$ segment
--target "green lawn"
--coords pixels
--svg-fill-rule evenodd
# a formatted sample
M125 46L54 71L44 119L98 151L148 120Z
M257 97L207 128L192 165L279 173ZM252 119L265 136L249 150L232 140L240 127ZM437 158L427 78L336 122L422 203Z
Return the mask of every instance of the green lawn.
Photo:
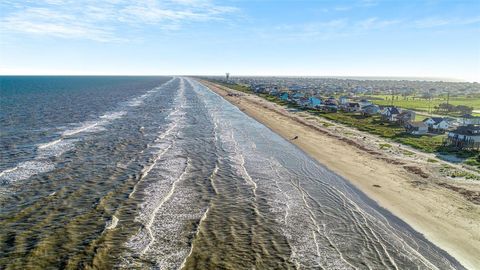
M407 96L408 100L401 96L395 96L394 98L393 105L403 108L420 111L424 111L426 112L430 110L434 113L434 107L442 103L446 103L446 98L435 98L431 100L422 99L417 97L413 100L413 96ZM450 97L449 103L453 105L463 105L467 106L472 107L476 110L480 110L480 98L456 97ZM391 95L371 95L367 97L373 97L372 102L378 105L392 105L392 99Z
M442 146L442 142L446 135L426 135L416 136L405 133L405 129L395 123L385 122L381 121L380 116L365 117L357 114L339 112L337 113L317 113L318 115L337 122L347 125L372 134L378 135L384 138L388 138L396 142L411 146L415 148L429 153L438 151Z

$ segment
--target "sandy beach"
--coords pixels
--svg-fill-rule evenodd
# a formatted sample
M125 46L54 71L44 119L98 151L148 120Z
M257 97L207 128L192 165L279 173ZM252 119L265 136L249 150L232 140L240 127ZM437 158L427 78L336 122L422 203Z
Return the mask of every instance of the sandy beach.
M426 162L429 154L416 153L405 157L396 152L404 151L401 146L384 151L377 148L382 139L357 131L349 131L344 127L333 124L327 125L317 119L311 119L299 112L292 112L281 106L254 95L241 92L201 80L201 82L249 115L283 137L289 140L319 162L348 180L373 200L406 222L428 239L453 256L468 269L480 269L480 194L480 181L454 180L437 173L441 162L433 164ZM297 135L298 139L291 140Z

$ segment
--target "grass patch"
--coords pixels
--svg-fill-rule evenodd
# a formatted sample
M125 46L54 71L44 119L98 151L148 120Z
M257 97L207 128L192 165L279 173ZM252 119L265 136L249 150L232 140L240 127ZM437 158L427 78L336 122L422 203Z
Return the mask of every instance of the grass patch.
M433 163L437 163L438 161L438 160L430 158L429 159L428 157L427 162Z
M415 153L411 151L405 150L403 150L402 153L407 156L411 156L415 155Z
M335 125L327 122L321 122L323 126L328 127L333 126Z
M387 149L392 147L392 145L387 143L381 143L383 144L379 144L381 150L382 149Z
M417 136L406 133L404 128L395 123L385 122L381 120L379 115L368 117L356 114L339 112L337 113L323 113L317 112L315 114L323 117L358 129L384 138L387 138L399 143L411 146L416 149L429 153L436 152L443 144L444 135L425 135Z
M446 97L437 97L430 100L425 99L417 97L409 96L405 98L402 96L395 96L393 104L396 106L409 109L428 112L429 108L431 111L436 106L442 103L446 103L447 99ZM472 107L476 110L480 109L480 99L476 98L462 97L450 97L449 103L453 105L463 105L467 106ZM368 97L370 97L375 104L380 105L392 105L391 95L372 95Z

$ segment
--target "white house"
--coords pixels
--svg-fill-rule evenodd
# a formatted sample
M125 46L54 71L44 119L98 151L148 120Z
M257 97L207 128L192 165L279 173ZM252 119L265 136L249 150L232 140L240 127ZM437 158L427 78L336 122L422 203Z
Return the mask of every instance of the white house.
M430 129L438 131L443 131L447 130L450 126L449 122L444 118L440 117L430 117L423 120L423 121Z
M382 117L382 119L387 121L394 122L397 120L397 116L401 113L401 109L400 109L396 107L385 107L381 113Z

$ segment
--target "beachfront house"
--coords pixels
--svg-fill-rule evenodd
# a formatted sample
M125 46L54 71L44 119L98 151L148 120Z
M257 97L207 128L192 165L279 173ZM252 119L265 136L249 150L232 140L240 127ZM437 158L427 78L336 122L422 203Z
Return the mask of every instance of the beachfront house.
M309 107L310 102L309 99L309 98L302 97L297 99L296 100L296 104L303 107Z
M266 92L266 90L265 86L261 85L252 85L250 86L254 93L262 93Z
M268 92L270 95L274 95L274 96L278 94L278 87L276 86L272 87L274 88L270 88L269 87Z
M393 122L397 121L397 116L401 113L401 109L394 107L388 106L390 107L385 107L381 113L381 116L382 120L387 121Z
M436 132L443 132L449 128L450 126L449 122L445 118L441 117L430 117L424 119L423 122L428 126L429 130Z
M336 113L338 110L338 106L333 104L327 105L323 104L318 107L318 108L323 111L328 112Z
M424 122L420 121L412 121L414 122L409 122L404 125L406 132L411 134L414 135L422 135L427 133L428 131L428 127Z
M358 112L360 111L360 107L359 103L354 102L350 102L344 105L342 105L343 110L347 112Z
M345 105L347 104L349 100L347 96L341 96L339 99L339 104L341 105Z
M297 92L292 95L292 99L298 100L296 99L304 98L305 96L305 94L301 92Z
M371 116L376 114L380 112L380 108L376 105L370 104L372 105L365 106L361 108L361 111L364 116Z
M466 114L462 116L462 124L463 126L474 125L480 125L480 117L471 115L472 114Z
M358 102L359 104L361 109L364 109L362 108L368 106L373 105L373 103L366 99L362 99Z
M309 98L309 103L310 101L309 107L314 108L318 107L322 103L320 99L316 97L312 97L314 96L310 97Z
M470 125L466 126L461 126L456 129L449 132L447 137L446 144L454 147L458 149L480 149L480 125Z
M338 106L338 101L333 97L329 97L329 98L325 100L325 104L328 105L334 106Z

